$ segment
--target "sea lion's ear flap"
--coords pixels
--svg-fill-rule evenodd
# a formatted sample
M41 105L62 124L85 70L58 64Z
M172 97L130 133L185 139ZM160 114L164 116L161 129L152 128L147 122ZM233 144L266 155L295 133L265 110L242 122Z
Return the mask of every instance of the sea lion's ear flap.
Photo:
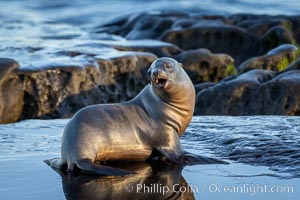
M181 63L178 64L180 65L178 66L183 67L183 64Z

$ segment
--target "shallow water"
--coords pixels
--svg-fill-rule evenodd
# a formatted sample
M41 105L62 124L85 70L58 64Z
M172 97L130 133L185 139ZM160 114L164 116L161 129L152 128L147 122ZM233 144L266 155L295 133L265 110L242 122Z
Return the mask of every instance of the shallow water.
M191 146L190 142L186 142L189 148L202 149L206 149L221 157L243 163L260 166L268 166L273 172L269 175L284 178L300 178L300 117L269 116L259 117L261 116L241 117L217 117L206 117L205 118L195 117L188 130L182 139L185 140L191 141L195 140L195 146Z
M243 117L224 117L219 116L209 117L194 117L187 131L181 139L183 145L186 150L197 154L212 157L217 157L229 161L230 165L208 165L188 166L183 169L155 168L155 173L149 172L151 168L147 165L138 166L140 173L131 177L121 178L101 178L61 176L45 164L42 160L60 156L60 145L63 129L68 120L29 120L7 125L0 125L0 199L57 199L87 197L92 194L93 198L106 199L112 196L133 198L155 198L156 192L161 194L163 186L169 187L180 180L181 188L187 188L185 184L191 187L193 197L198 199L298 199L300 194L299 157L300 147L299 127L300 117L265 116ZM135 185L143 183L153 186L152 192L141 192L137 195ZM133 187L134 191L130 192L125 191L129 187ZM155 186L162 189L155 191ZM271 190L275 186L278 191Z

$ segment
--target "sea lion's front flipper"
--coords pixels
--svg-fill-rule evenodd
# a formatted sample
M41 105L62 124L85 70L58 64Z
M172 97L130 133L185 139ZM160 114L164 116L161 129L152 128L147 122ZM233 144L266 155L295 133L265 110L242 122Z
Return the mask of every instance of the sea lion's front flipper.
M57 169L61 169L63 167L64 163L64 161L59 158L54 158L50 159L44 160L45 163L51 167Z
M207 164L228 164L230 163L214 158L213 158L197 155L184 151L184 153L182 154L180 159L182 164L185 165L190 165Z
M163 136L155 148L158 151L165 157L169 160L175 163L180 164L181 164L181 159L180 161L181 156L183 153L184 152L181 146L181 145L178 134L173 130L171 130L167 128L168 129L163 129L160 131L164 134Z
M188 165L209 164L230 164L226 162L215 158L211 158L197 155L184 151L182 147L178 136L175 130L172 134L165 134L170 132L166 131L165 132L164 131L165 135L164 141L169 141L164 144L160 144L156 149L164 156L169 160L175 163L182 165Z
M89 159L82 159L75 162L78 168L87 173L91 173L96 174L110 176L123 176L133 174L135 174L135 172L128 171L111 167L98 164L94 163Z

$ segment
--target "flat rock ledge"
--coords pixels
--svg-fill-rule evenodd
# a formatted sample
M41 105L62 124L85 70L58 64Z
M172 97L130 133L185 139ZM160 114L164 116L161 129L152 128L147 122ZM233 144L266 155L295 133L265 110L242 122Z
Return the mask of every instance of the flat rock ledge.
M27 47L17 48L5 46L0 50L4 55L0 60L0 123L10 123L25 119L40 118L45 119L70 117L82 107L100 103L113 103L125 101L135 97L148 82L146 70L157 57L171 57L181 62L194 84L197 94L195 115L300 115L300 77L299 68L300 16L276 16L241 14L226 16L206 16L200 13L191 13L175 11L152 12L136 13L120 17L89 30L88 36L80 38L70 38L65 40L66 46L52 48L47 45L36 47ZM110 37L101 39L104 33Z
M99 57L92 62L80 62L71 64L71 62L49 63L43 64L34 68L19 67L18 62L10 59L0 58L1 71L0 76L0 123L6 123L13 122L24 119L39 118L47 119L52 118L63 118L72 116L78 110L84 106L101 103L110 103L124 101L132 98L146 85L147 81L142 77L146 70L157 57L149 53L130 53L117 57L106 59Z

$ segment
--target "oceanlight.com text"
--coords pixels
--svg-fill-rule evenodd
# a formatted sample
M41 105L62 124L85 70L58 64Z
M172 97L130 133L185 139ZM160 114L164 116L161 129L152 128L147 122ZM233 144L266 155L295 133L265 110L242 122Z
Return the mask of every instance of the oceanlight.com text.
M260 193L294 193L294 187L289 185L272 185L272 186L256 184L248 184L228 185L224 185L212 183L210 184L205 184L201 186L196 186L191 184L185 185L173 184L175 185L169 186L158 184L148 184L150 185L142 184L134 184L136 185L130 184L126 185L124 189L126 192L145 193L152 194L157 193L164 195L170 193L183 193L187 192L198 193L202 193L206 192L213 193L236 193L252 195L256 195Z

